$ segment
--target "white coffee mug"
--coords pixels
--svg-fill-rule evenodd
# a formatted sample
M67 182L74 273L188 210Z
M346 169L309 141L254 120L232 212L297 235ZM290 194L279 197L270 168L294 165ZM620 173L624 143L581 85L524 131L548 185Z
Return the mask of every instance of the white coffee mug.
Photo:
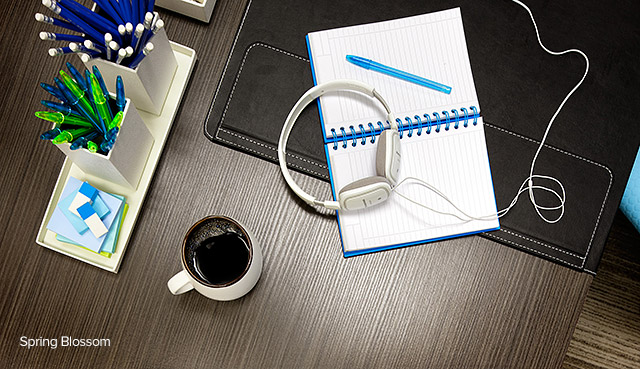
M256 284L261 274L262 268L262 254L259 246L246 228L233 219L223 216L209 216L195 223L185 235L181 250L183 270L172 277L167 284L172 294L178 295L194 289L206 297L216 300L225 301L237 299L248 293Z

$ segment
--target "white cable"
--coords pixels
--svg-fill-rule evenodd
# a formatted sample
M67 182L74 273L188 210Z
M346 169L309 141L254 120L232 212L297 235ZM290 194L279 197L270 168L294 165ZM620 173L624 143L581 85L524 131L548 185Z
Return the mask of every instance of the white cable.
M455 205L446 195L430 184L420 179L412 177L408 177L402 180L393 190L400 196L410 202L442 215L447 215L455 217L465 223L474 220L493 220L501 217L505 215L514 207L522 193L528 192L530 200L536 212L541 219L548 223L556 223L564 216L566 195L564 187L560 181L554 177L534 174L534 167L540 152L544 145L551 127L557 116L571 95L576 91L586 78L589 68L589 59L583 52L577 49L569 49L564 51L558 52L551 51L542 44L539 34L538 28L532 13L528 7L523 3L517 0L511 0L523 7L528 13L534 26L538 43L544 51L552 55L561 55L572 52L580 54L586 60L586 65L584 74L580 80L566 96L557 109L550 120L547 126L542 139L532 160L529 175L523 182L517 193L512 200L509 206L499 211L495 214L480 216L473 216L466 213ZM410 181L422 186L433 192L447 202L465 218L457 214L438 210L431 208L412 199L398 191L398 187ZM542 206L537 203L535 197L535 190L539 190L551 193L558 199L559 205L548 207ZM533 184L535 178L542 180L548 180L554 182L560 188L561 194L557 191L548 187ZM555 211L560 210L558 217L554 219L550 219L544 216L540 211Z
M549 122L539 146L535 154L531 164L529 178L527 178L528 186L528 191L530 200L541 219L548 223L556 223L561 219L564 213L564 198L562 202L562 213L555 219L547 219L540 211L545 209L537 204L533 190L535 186L533 185L534 171L534 167L540 152L543 147L553 123L560 111L572 94L576 91L586 78L589 70L589 59L581 50L575 49L570 49L560 52L555 52L550 50L543 45L541 41L537 25L530 9L523 3L517 0L511 0L524 8L528 13L534 26L538 43L544 51L552 55L561 55L572 52L578 53L585 59L586 65L584 74L580 80L566 96L561 103L553 115ZM554 178L548 177L555 181L562 186L560 182Z

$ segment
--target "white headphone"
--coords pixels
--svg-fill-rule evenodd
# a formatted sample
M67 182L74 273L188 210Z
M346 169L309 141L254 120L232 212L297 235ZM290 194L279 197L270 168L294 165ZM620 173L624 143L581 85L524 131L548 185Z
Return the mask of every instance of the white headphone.
M322 206L329 209L342 210L355 210L373 206L386 201L398 179L398 174L400 163L400 143L398 129L395 119L387 103L373 87L355 80L334 80L311 88L299 99L290 112L285 122L280 136L278 148L278 157L282 173L287 183L294 192L308 204ZM381 132L378 143L376 157L376 176L366 177L349 184L342 188L338 195L338 201L321 201L303 191L294 181L287 167L286 160L286 144L294 124L300 114L307 105L325 93L338 91L345 90L360 92L376 99L383 105L387 113L387 119L391 128Z

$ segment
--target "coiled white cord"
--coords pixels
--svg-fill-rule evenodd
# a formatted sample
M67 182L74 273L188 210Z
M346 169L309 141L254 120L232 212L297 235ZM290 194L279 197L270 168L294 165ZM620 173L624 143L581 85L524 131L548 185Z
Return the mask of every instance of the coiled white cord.
M561 103L551 118L547 126L541 141L532 160L529 175L523 182L517 193L512 200L509 206L499 211L495 214L480 216L473 216L466 213L451 201L446 195L430 184L420 179L412 177L408 177L402 180L393 190L401 197L415 204L437 213L444 215L449 215L457 218L464 222L475 220L492 220L506 215L516 204L521 194L527 192L529 196L530 201L539 217L544 221L548 223L556 223L564 216L566 195L564 187L560 181L554 177L534 174L534 168L540 152L544 145L550 130L557 116L571 95L578 89L585 79L589 70L589 60L585 53L577 49L570 49L559 52L555 52L550 50L542 44L536 22L530 9L523 2L516 0L511 0L521 6L528 12L534 27L538 43L544 51L552 55L561 55L572 52L578 53L585 59L586 65L584 74L580 80L566 96ZM399 187L404 184L410 182L420 185L431 191L449 203L459 214L438 210L417 202L398 191ZM539 190L551 193L558 199L559 204L555 206L543 206L537 203L535 196L535 190ZM534 184L534 179L543 180L548 180L558 185L560 192L548 187ZM555 211L560 210L559 215L555 218L547 218L541 211Z

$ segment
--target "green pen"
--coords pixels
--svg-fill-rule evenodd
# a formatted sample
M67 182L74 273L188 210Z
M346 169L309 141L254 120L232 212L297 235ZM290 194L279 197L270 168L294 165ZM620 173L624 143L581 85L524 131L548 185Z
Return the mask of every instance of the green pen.
M109 123L107 131L111 130L112 128L116 127L120 128L122 121L123 116L123 112L121 111L119 111Z
M60 70L60 75L64 84L78 100L80 104L91 116L95 121L99 121L99 120L90 102L87 98L83 90L79 88L75 81L67 74L62 70Z
M64 114L57 112L39 111L34 113L38 118L55 123L58 125L62 124L69 125L73 125L85 127L93 127L92 123L78 116L73 115L69 115L65 116Z
M90 86L94 103L95 103L96 109L98 113L103 119L104 122L111 122L113 119L110 109L105 98L102 90L97 79L93 74L89 74L90 78Z
M80 128L76 129L68 130L64 130L51 141L55 144L60 144L74 141L75 138L80 137L94 130L93 128Z

